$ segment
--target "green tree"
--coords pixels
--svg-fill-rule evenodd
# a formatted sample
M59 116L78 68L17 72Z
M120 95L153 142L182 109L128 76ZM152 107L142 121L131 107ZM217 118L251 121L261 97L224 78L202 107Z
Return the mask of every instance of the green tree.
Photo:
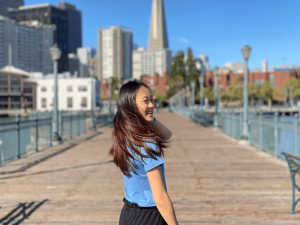
M248 86L248 95L250 99L250 101L252 104L252 105L254 104L254 100L258 98L260 90L259 86L253 83L249 83Z
M185 86L190 85L192 81L196 82L197 85L199 73L197 68L196 67L196 60L193 55L193 52L191 48L188 48L187 51L187 59L185 64L186 74L185 72L184 84ZM198 86L199 85L195 86L198 87Z
M268 101L273 100L273 95L274 91L272 87L268 81L266 81L261 85L260 89L260 93L262 98L265 102L270 102Z
M287 96L289 99L290 93L289 89L291 85L293 88L292 97L295 99L299 100L300 98L300 80L294 77L293 77L287 82L286 82L284 86L287 88Z
M117 77L112 77L111 91L112 93L112 100L116 100L118 91L119 89L119 81ZM107 91L108 89L108 83L107 81L106 85Z
M160 103L163 103L165 101L165 97L163 96L159 90L156 90L154 93L154 99Z

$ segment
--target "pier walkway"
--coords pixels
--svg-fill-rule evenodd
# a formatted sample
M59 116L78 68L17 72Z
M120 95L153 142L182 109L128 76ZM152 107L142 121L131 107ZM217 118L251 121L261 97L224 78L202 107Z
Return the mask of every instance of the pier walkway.
M273 157L254 148L239 144L237 141L226 136L219 131L214 131L210 128L202 127L177 114L172 114L165 111L155 115L157 119L161 121L172 130L173 136L165 155L166 180L169 194L173 202L180 225L210 225L214 224L235 225L251 224L272 225L300 225L300 205L296 206L297 215L290 215L292 190L289 172L285 161ZM108 152L112 143L111 136L112 129L108 127L98 129L98 133L89 133L86 137L81 137L63 145L54 147L0 167L0 224L21 224L32 225L36 224L55 225L94 225L98 224L117 225L123 202L124 193L122 176L119 170L112 162Z

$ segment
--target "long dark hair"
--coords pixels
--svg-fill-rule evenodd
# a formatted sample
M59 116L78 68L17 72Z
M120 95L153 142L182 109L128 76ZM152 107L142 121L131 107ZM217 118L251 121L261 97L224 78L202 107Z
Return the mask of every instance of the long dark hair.
M113 157L114 163L119 167L123 174L130 176L130 171L134 172L137 167L133 160L137 158L127 149L141 157L142 162L144 157L150 157L156 160L156 156L163 156L164 152L163 148L165 148L166 139L153 131L150 121L145 120L138 110L136 103L136 96L139 89L143 86L147 88L150 91L148 86L143 83L135 81L130 81L123 85L120 90L117 101L117 112L114 118L114 128L112 133L113 139L113 144L109 152ZM157 147L157 151L155 151L146 144L146 142L156 143ZM140 150L142 147L148 155L142 154Z

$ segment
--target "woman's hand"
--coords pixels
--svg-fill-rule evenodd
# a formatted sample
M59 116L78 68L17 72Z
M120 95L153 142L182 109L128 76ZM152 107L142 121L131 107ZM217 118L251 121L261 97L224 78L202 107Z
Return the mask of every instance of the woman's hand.
M153 119L153 123L152 127L154 131L162 136L167 140L171 138L172 134L172 132L161 123L158 120L154 121L154 116Z

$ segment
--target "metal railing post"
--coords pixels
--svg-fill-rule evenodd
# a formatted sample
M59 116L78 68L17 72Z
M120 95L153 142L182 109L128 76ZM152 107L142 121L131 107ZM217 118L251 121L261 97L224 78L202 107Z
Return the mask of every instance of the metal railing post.
M39 114L35 113L35 152L38 152L38 115Z
M50 124L49 137L49 147L52 147L52 130L53 129L52 125L53 127L52 118L50 118Z
M299 156L298 155L299 151L298 152L299 145L298 147L299 141L299 115L297 114L295 114L295 155Z
M17 151L18 153L17 158L20 158L21 156L21 145L20 141L21 143L20 136L21 136L20 133L20 115L18 114L16 114L15 121L16 119L17 129Z
M71 141L72 137L72 121L73 123L72 118L72 113L71 111L68 120L69 118L69 138Z
M83 118L84 124L83 122L84 128L83 126L84 132L85 135L86 133L86 115L84 111L83 114ZM97 130L97 122L98 116L95 121L95 126Z
M274 132L275 144L274 148L275 146L275 154L274 152L275 157L279 158L278 157L278 151L279 135L278 123L279 119L279 113L277 112L275 112L274 121L275 122L274 127Z
M258 112L260 113L259 118L259 150L262 151L263 147L263 130L262 123L263 113L262 111Z
M80 134L80 123L79 118L80 120L80 115L78 111L76 114L77 130L77 136L81 135Z
M61 110L59 113L59 135L61 139L61 142L63 142L63 117L62 119L63 115L62 116L63 112Z

